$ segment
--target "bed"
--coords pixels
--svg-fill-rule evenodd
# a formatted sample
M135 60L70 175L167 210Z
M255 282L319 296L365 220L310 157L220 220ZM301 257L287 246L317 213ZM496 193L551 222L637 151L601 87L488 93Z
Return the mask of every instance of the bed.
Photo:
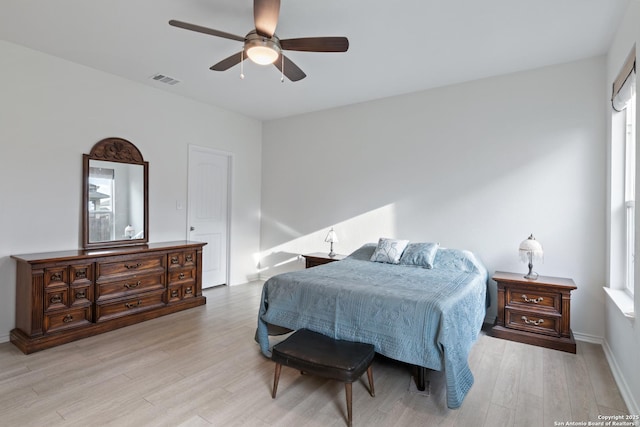
M399 361L434 370L444 371L447 389L447 406L452 409L459 407L474 381L468 363L469 351L478 337L484 319L487 306L487 270L474 254L466 250L436 248L430 265L398 264L370 261L380 246L372 243L364 245L343 260L303 270L276 275L264 283L259 311L256 338L264 355L270 358L269 339L269 326L273 325L293 330L306 328L334 338L373 344L377 353Z

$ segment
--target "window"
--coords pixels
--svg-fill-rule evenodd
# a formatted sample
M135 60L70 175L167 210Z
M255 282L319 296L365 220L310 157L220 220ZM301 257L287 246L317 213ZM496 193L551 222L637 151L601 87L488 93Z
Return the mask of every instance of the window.
M625 271L625 287L628 292L633 295L634 289L634 267L635 245L635 189L636 171L635 126L636 116L635 112L636 102L636 96L634 91L629 101L625 110L626 115L625 120L625 176L624 185L626 220L626 228L625 232L626 236Z
M620 262L615 268L619 273L620 282L624 282L623 288L626 293L633 297L635 285L635 249L636 241L635 237L636 221L635 203L636 189L636 56L635 45L626 59L620 72L613 83L612 98L613 113L612 120L612 183L616 183L612 189L612 207L621 213L620 220L615 228L621 239L619 256Z

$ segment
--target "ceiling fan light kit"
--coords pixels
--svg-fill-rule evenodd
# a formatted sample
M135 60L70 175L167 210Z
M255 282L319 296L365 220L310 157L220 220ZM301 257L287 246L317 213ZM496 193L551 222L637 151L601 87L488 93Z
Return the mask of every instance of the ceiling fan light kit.
M209 68L215 71L224 71L246 60L244 53L254 62L261 65L273 64L285 76L292 81L298 81L306 77L305 73L294 63L281 52L285 50L315 52L347 52L350 43L346 37L317 37L286 39L281 40L274 34L278 21L280 5L280 0L254 0L254 19L255 29L249 32L245 38L229 33L177 20L170 20L169 25L197 32L237 41L242 41L244 45L241 51L226 58Z
M244 46L248 57L255 63L261 65L267 65L272 64L277 60L281 53L281 48L278 39L274 36L269 38L258 35L255 31L253 31L246 36Z

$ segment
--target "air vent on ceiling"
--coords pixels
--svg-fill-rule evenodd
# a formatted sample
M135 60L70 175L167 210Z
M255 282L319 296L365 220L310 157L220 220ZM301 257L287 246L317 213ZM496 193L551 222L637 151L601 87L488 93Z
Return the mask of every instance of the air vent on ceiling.
M174 85L180 82L180 81L171 77L165 75L159 74L157 74L151 77L152 79L166 84L173 85Z

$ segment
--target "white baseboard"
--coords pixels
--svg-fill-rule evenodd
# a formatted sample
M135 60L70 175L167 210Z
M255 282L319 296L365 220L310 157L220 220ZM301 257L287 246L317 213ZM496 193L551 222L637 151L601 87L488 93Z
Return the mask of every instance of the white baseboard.
M0 336L0 343L9 342L10 340L10 335L8 334L3 334L1 335Z
M590 335L589 334L577 333L575 332L573 333L575 340L585 342L601 345L602 346L604 341L602 337Z
M602 346L613 376L628 410L628 414L640 414L640 407L636 401L628 385L625 380L623 375L606 340L603 340Z
M247 282L245 283L249 283L254 281L263 280L260 274L261 273L257 273L253 274L247 275Z

